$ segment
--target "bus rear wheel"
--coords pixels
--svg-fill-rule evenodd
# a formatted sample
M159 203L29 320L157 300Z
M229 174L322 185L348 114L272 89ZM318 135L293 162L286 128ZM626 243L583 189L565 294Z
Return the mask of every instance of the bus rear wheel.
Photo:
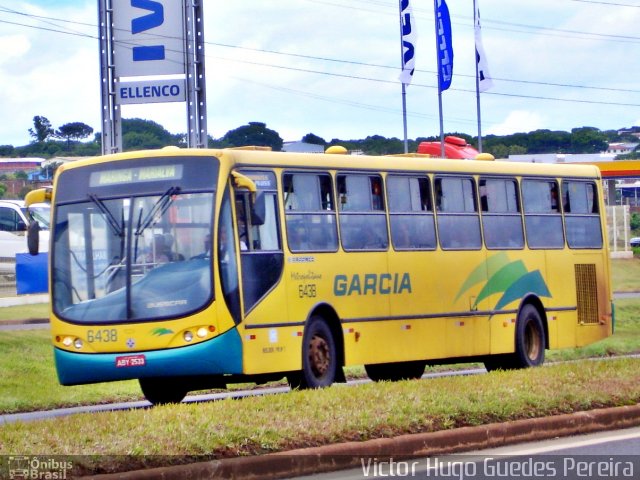
M546 342L545 341L545 333L543 323L539 312L533 305L527 304L521 310L518 316L516 325L515 352L511 354L494 355L487 358L484 363L487 371L491 371L499 369L507 370L512 369L519 369L539 366L544 363Z
M292 373L286 377L292 389L298 388L303 389L328 387L335 381L338 369L338 359L335 339L330 328L322 316L314 315L310 320L304 332L302 348L302 371Z
M543 323L538 310L532 305L528 304L523 307L518 318L516 329L516 350L514 356L515 368L523 368L539 366L543 364L545 355L545 335Z
M379 364L373 364L365 365L365 370L369 378L373 381L394 381L418 379L422 377L427 363L423 361L408 361L406 362L402 362Z
M171 379L158 377L160 378L140 378L139 383L142 391L146 399L153 405L162 405L174 403L180 403L185 397L187 393L186 389L175 382Z

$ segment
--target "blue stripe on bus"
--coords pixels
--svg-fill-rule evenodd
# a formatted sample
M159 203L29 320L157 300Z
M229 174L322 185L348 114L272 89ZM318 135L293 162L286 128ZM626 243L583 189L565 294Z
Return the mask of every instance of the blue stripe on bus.
M186 347L144 352L126 352L102 354L83 354L66 351L55 348L54 353L59 382L63 385L72 385L159 376L210 375L221 374L242 373L242 344L238 331L234 329L211 340ZM136 356L145 355L145 366L116 367L116 361L118 357Z

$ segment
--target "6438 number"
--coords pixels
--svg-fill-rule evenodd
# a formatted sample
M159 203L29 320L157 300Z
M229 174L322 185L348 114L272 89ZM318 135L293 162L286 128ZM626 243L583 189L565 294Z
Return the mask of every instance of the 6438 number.
M302 284L297 287L299 288L298 289L299 297L302 298L308 297L312 298L316 297L317 293L316 288L316 284Z
M100 329L96 330L87 330L87 340L89 343L98 342L116 342L118 337L117 333L117 329Z

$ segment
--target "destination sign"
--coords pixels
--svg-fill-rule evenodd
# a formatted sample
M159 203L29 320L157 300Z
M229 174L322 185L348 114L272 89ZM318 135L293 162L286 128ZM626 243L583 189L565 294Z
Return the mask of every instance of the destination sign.
M182 178L183 174L183 165L177 165L162 165L120 169L113 169L95 172L91 172L90 181L90 187L98 187L131 183L152 182L156 181L177 180Z

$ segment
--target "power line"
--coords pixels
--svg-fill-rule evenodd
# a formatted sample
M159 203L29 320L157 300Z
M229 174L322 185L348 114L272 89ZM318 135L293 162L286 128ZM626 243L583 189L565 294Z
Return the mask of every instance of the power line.
M271 50L239 46L209 41L205 41L205 44L214 46L258 52L304 59L317 60L361 66L373 67L393 70L397 70L398 66L395 66L337 59L328 57L320 57L303 54L290 53ZM507 82L550 86L610 91L629 93L640 93L640 90L615 88L611 87L600 87L572 84L513 79L497 77L492 77L492 79ZM434 70L416 69L416 72L425 73L436 75L438 73ZM475 78L475 75L456 73L456 76Z
M269 64L264 64L259 62L210 56L210 58L215 58L219 60L234 62L266 67L290 70L307 73L353 79L371 81L380 83L397 85L398 81L385 80L359 76L350 74L343 74L307 69ZM551 97L515 94L486 91L482 95L491 95L542 100L601 105L619 106L640 107L640 104L604 101L575 99L570 99L558 97ZM436 89L438 85L429 85L412 82L412 87ZM452 87L448 90L462 92L475 93L476 90L456 88Z
M397 81L393 81L354 75L341 74L317 70L305 69L294 67L232 59L221 57L213 57L206 55L208 57L229 61L313 74L392 84L397 84ZM384 65L306 55L281 52L263 49L257 49L213 42L205 42L206 44L230 48L235 48L272 54L324 61L396 70L396 67ZM485 92L485 94L512 97L569 102L621 106L630 106L635 107L640 105L628 103L605 102L601 101L568 99L553 97L536 96L495 92ZM498 78L493 78L496 80L528 84L554 86L559 87L589 89L608 91L616 91L630 93L640 93L638 90L621 89L557 83ZM3 23L40 30L87 38L95 40L98 36L72 31L68 31L45 27L26 24L4 20L0 20ZM97 28L97 25L23 13L1 6L0 10L9 13L16 14L40 20L55 21L69 23ZM425 88L435 88L437 86L413 83L414 86ZM470 90L452 88L451 90L463 92L473 92ZM417 70L425 73L436 74L436 71L422 70ZM329 3L315 0L308 0L318 3ZM460 76L471 77L473 75L456 74ZM53 23L55 27L64 28Z
M598 4L602 5L627 7L636 8L640 8L640 5L627 4L611 2L607 2L592 0L568 0L571 1L582 3Z

